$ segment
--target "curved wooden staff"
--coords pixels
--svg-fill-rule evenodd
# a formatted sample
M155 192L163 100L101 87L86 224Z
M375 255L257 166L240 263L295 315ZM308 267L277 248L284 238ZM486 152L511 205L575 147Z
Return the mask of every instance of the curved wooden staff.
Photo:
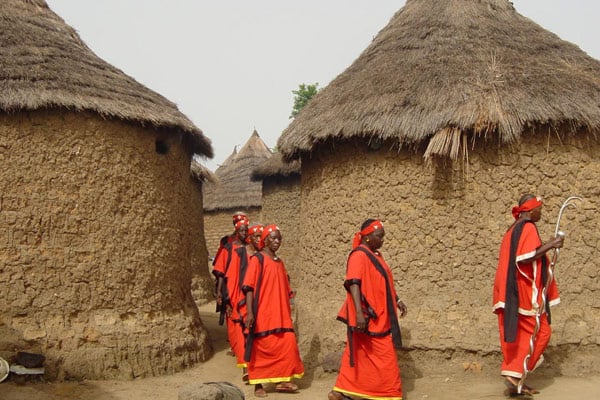
M523 363L524 369L522 376L517 386L517 393L521 394L524 383L528 373L528 362L534 350L535 339L539 331L541 315L546 311L546 296L547 290L553 279L554 273L554 267L557 261L560 250L559 248L554 248L552 259L548 268L546 280L542 288L541 297L541 305L535 315L535 327L529 342L529 351L525 358ZM569 196L564 202L560 208L555 229L555 237L561 236L564 237L565 233L559 230L560 226L560 222L564 211L567 208L576 208L575 200L584 200L578 196Z

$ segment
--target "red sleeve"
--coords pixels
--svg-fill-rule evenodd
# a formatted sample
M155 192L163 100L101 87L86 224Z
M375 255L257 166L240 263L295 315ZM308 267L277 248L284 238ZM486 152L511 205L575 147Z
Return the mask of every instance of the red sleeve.
M364 279L365 269L369 262L366 255L360 251L355 251L349 256L348 262L345 280L346 282L351 281L361 281Z
M516 256L517 260L527 258L533 256L537 248L541 246L541 240L538 233L536 226L532 223L525 223L523 229L519 242Z
M224 276L226 270L229 251L231 251L231 249L223 248L218 254L216 259L215 259L213 271L212 273L216 276Z
M249 262L242 286L242 288L246 287L248 288L252 288L253 291L256 286L258 275L259 267L260 263L257 256L250 256Z

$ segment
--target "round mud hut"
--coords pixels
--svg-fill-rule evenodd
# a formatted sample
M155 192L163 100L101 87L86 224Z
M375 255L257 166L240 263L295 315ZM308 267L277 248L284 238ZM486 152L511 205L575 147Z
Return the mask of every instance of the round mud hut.
M252 171L270 157L272 153L255 129L247 141L238 152L236 147L231 155L214 172L217 183L207 183L203 188L205 234L209 255L214 257L215 253L219 246L220 239L225 235L233 232L232 215L238 211L245 212L251 223L259 221L262 201L262 183L251 180Z
M522 193L532 192L546 198L543 218L538 225L544 241L554 234L554 226L560 205L570 194L584 197L577 209L566 212L561 225L568 235L555 272L563 303L553 310L553 334L545 368L565 374L589 372L600 356L600 283L594 261L599 257L600 147L600 62L518 13L508 0L408 0L359 57L311 100L280 136L277 146L286 160L301 159L300 225L302 259L298 292L300 339L307 363L317 363L343 346L345 327L334 319L345 296L342 284L352 236L366 218L382 218L387 232L382 251L393 270L399 294L410 310L401 324L405 348L402 358L403 370L419 374L429 367L449 373L462 370L469 362L495 374L499 372L499 343L496 317L492 312L492 289L500 240L512 221L510 210Z
M289 163L284 162L279 152L275 152L252 172L251 179L257 182L262 182L262 203L260 215L260 221L267 221L263 223L276 223L282 232L283 240L282 245L277 254L285 261L286 268L290 274L292 281L292 285L296 285L296 267L301 261L298 243L300 239L300 232L299 228L300 218L298 211L300 207L300 160L295 160Z
M201 195L189 171L193 154L212 158L212 145L199 129L170 102L96 56L70 27L41 0L4 0L0 9L0 154L2 166L0 185L0 356L10 360L16 351L44 354L47 379L126 379L171 373L204 360L212 354L212 347L191 294L191 261L194 248L203 243Z

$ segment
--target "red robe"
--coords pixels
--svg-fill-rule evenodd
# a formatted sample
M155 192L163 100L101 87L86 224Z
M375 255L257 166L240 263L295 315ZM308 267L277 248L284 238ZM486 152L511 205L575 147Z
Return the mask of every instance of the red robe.
M241 257L248 258L243 245L233 242L225 245L215 262L213 273L217 278L222 277L225 279L224 285L226 286L227 294L223 299L223 303L232 307L232 315L226 318L228 339L232 350L237 360L238 367L246 367L245 361L243 360L245 339L240 322L241 320L239 315L237 306L243 296L241 291L240 272L240 267L242 263Z
M254 291L255 322L251 342L247 343L250 351L250 358L248 364L249 384L288 382L295 378L301 378L304 373L304 367L300 357L292 322L290 302L292 292L287 272L281 259L274 260L262 252L250 257L250 261L243 284L243 292ZM263 261L261 266L261 257Z
M376 257L387 275L390 286L391 293L386 292L386 279L375 267L367 255L361 251L352 252L349 257L345 281L346 289L352 284L358 284L363 298L363 313L368 317L368 334L352 330L356 327L356 312L353 300L349 290L345 301L338 315L338 319L346 323L350 328L349 339L346 344L342 359L342 364L334 387L335 391L358 397L370 399L402 400L402 393L400 371L391 333L391 318L397 319L395 305L397 298L393 283L391 270L379 252L371 252L366 246L361 247ZM394 307L391 316L387 303L389 294L393 297Z
M519 261L529 258L535 254L536 249L542 245L541 239L534 223L525 222L515 249L515 262L516 266L514 271L518 298L516 338L512 341L507 341L507 337L511 336L505 329L505 320L510 317L505 313L507 305L507 284L510 268L511 237L517 224L512 225L504 236L500 248L498 265L494 284L493 299L493 305L494 311L498 316L501 346L504 358L501 369L501 375L521 378L524 369L523 362L529 351L529 341L533 333L535 325L535 316L542 304L542 289L544 285L542 278L542 257L526 264ZM534 341L534 350L528 362L528 371L534 370L543 360L543 353L550 339L551 331L546 312L541 315L539 331ZM548 305L553 306L560 302L556 281L552 279L546 294ZM550 263L545 254L545 256L547 265Z

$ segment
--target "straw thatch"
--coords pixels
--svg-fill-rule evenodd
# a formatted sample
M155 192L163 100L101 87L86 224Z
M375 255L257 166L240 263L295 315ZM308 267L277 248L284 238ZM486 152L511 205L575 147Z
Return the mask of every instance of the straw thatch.
M44 0L3 0L0 9L0 110L11 112L56 108L64 108L76 111L85 110L95 112L105 118L115 118L164 131L166 136L183 133L193 152L209 157L213 156L212 144L193 123L177 109L176 105L160 95L144 86L98 57L88 48L75 31L50 9Z
M571 133L584 128L594 133L600 126L600 62L590 57L575 45L565 41L518 13L510 2L505 0L409 0L354 63L314 97L282 134L277 145L287 160L312 152L317 145L325 141L362 137L372 140L391 141L397 145L423 149L427 144L426 157L437 155L459 158L476 140L493 139L502 144L513 143L519 139L525 128L545 124L554 127L567 127Z
M286 162L283 160L280 152L276 152L264 162L254 169L251 175L251 180L256 181L261 181L268 177L284 177L299 176L301 168L299 160L294 160L290 162Z
M239 151L235 152L214 172L219 182L215 184L205 184L203 194L205 211L224 210L237 208L260 207L262 196L262 183L250 179L253 170L271 156L271 151L262 140L255 129L251 136L244 146Z
M201 164L198 160L192 158L190 169L191 174L194 179L199 182L209 182L215 184L218 182L216 175L205 166Z

